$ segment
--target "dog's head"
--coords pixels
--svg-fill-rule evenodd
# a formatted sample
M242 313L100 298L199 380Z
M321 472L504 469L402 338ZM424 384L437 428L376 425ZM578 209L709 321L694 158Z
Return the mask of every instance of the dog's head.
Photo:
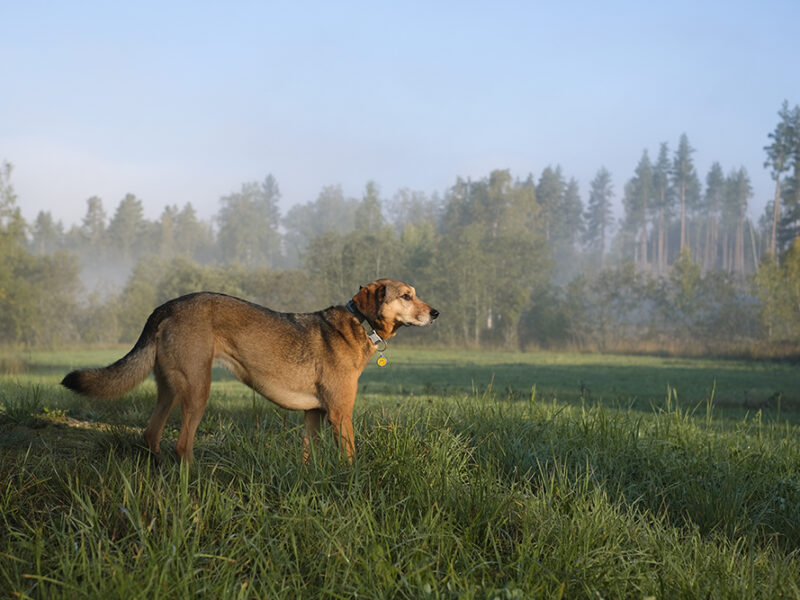
M385 279L379 279L361 288L353 298L355 305L384 339L392 336L400 326L421 326L428 325L439 316L439 312L428 304L418 298L414 287L400 281Z

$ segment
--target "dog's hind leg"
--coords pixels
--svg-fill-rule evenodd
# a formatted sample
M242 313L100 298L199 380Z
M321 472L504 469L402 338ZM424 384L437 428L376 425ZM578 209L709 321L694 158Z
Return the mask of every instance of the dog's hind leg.
M154 372L158 392L156 406L149 420L144 432L144 438L150 450L154 455L158 455L160 451L160 442L162 435L163 429L170 414L177 402L177 397L174 384L167 378L160 367L156 364Z
M179 399L181 403L182 420L177 447L177 453L186 464L191 464L193 460L193 446L195 433L203 416L209 396L211 381L211 358L198 372L189 374L186 379L187 386L185 392L180 395Z
M321 421L324 411L320 409L305 410L304 422L305 424L303 443L304 443L303 459L305 463L309 462L311 451L311 445L318 442L321 425Z

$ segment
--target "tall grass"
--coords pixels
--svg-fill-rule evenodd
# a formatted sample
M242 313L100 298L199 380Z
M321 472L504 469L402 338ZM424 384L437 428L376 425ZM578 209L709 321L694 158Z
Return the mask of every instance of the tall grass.
M139 436L152 400L149 388L117 403L90 403L51 390L39 393L40 405L56 407L33 415L26 425L10 417L6 396L0 455L0 590L11 597L34 598L284 598L701 598L800 598L800 452L797 426L761 418L758 413L739 420L719 419L710 396L705 404L684 409L671 394L662 407L647 411L610 408L597 401L570 405L553 398L481 391L443 396L382 394L361 399L356 419L358 454L352 466L342 459L326 433L307 464L302 463L300 418L280 413L247 395L216 391L197 438L195 466L187 470L173 456L175 430L168 430L164 461L157 465L140 445Z

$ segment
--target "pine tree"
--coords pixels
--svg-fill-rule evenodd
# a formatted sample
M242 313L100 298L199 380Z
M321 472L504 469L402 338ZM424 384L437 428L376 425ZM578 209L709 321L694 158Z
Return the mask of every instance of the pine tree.
M43 255L51 254L61 248L64 236L63 223L54 221L50 211L40 211L37 216L32 229L32 237L30 247L32 252L36 254Z
M778 224L781 212L781 179L783 175L789 168L793 145L798 145L797 138L800 132L796 131L791 112L787 101L785 99L778 115L780 119L774 131L767 135L773 142L763 148L767 154L767 159L764 164L765 168L770 168L772 177L775 181L775 192L772 206L773 211L770 246L769 251L774 257L777 249Z
M555 213L557 227L553 232L553 237L550 244L553 256L556 262L556 277L562 282L568 281L578 274L580 270L580 263L578 253L581 236L584 230L583 216L584 208L580 195L578 183L575 178L570 178L566 185L560 202Z
M563 208L561 212L563 216L560 220L563 224L562 236L565 242L570 248L574 248L578 242L581 234L584 228L583 223L583 204L580 195L579 186L576 179L572 176L567 183L564 193L562 203Z
M709 270L717 267L719 224L720 213L724 203L726 194L725 185L725 177L721 165L714 161L706 177L706 187L703 204L706 218L705 220L706 230L705 242L702 262L704 269Z
M670 167L668 146L666 142L661 142L658 157L653 168L653 182L655 190L655 204L654 209L656 213L657 240L656 255L657 272L661 274L665 271L667 264L668 248L667 227L673 211L674 198L669 182Z
M613 221L612 217L611 202L613 195L613 187L611 181L611 175L606 168L602 166L590 184L590 190L585 217L586 229L584 235L584 242L589 249L599 253L601 267L605 266L606 231L611 227Z
M725 224L725 243L723 249L723 267L727 270L742 274L744 270L744 226L748 200L752 195L752 188L746 168L742 167L737 170L731 171L726 180L726 193L723 211L723 217ZM733 235L733 244L728 241L728 234Z
M682 133L673 161L671 172L672 182L680 200L680 250L684 249L688 244L686 221L687 210L693 208L699 192L699 184L691 156L695 150L690 146L687 135Z
M280 192L275 178L269 175L263 183L251 182L243 184L240 191L221 198L221 208L218 215L219 229L218 242L223 258L228 264L239 263L250 266L275 266L280 253L279 214L278 202L280 198Z
M788 143L789 147L788 172L783 184L781 193L782 199L782 209L777 234L778 246L782 249L788 248L796 237L800 236L800 106L795 106L788 115L790 133Z
M373 181L369 181L366 185L364 194L355 216L355 226L358 231L375 235L379 234L386 223L382 210L379 186Z
M554 169L549 166L543 170L536 188L536 197L541 209L540 217L544 225L545 240L549 242L553 231L559 227L558 218L558 210L563 198L565 190L565 182L559 165Z
M109 246L115 250L123 260L131 260L136 258L139 242L145 230L145 223L142 202L132 194L126 194L119 204L113 217L110 222L106 231L106 236Z
M176 253L176 223L178 212L177 206L166 205L163 210L158 225L158 250L160 255L164 257L173 257Z
M106 229L106 214L102 204L102 200L98 196L93 196L87 199L87 210L81 225L81 235L91 249L93 253L102 252L103 248Z
M213 252L214 240L212 230L209 224L198 219L196 212L191 203L187 203L174 218L174 245L175 253L202 262L210 260Z
M13 169L11 163L4 161L0 166L0 256L4 255L5 250L13 248L19 249L23 247L27 227L20 210L16 203L17 196L11 181L11 176Z
M638 234L640 246L639 245L638 263L646 268L648 263L647 226L650 212L653 205L654 193L654 183L653 170L647 150L644 150L635 171L634 176L626 187L623 205L626 211L625 220L626 225L631 231L633 236Z

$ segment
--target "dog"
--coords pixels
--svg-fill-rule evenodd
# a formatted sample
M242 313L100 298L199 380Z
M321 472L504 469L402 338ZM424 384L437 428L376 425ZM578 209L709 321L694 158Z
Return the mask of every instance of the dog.
M279 406L287 409L304 411L304 458L308 460L310 443L318 437L322 416L327 415L337 444L352 463L354 452L352 414L360 375L374 354L403 326L426 326L440 316L438 311L418 298L414 287L398 280L379 279L361 288L346 305L333 306L314 313L281 313L235 297L211 292L194 293L171 300L155 309L149 317L137 342L123 358L103 368L72 371L63 378L62 385L80 394L102 399L117 398L131 390L153 372L157 386L157 404L144 431L144 438L152 454L158 457L163 428L174 406L180 402L182 416L177 452L183 462L192 464L194 436L205 410L210 390L212 364L215 360L229 369L236 378Z

